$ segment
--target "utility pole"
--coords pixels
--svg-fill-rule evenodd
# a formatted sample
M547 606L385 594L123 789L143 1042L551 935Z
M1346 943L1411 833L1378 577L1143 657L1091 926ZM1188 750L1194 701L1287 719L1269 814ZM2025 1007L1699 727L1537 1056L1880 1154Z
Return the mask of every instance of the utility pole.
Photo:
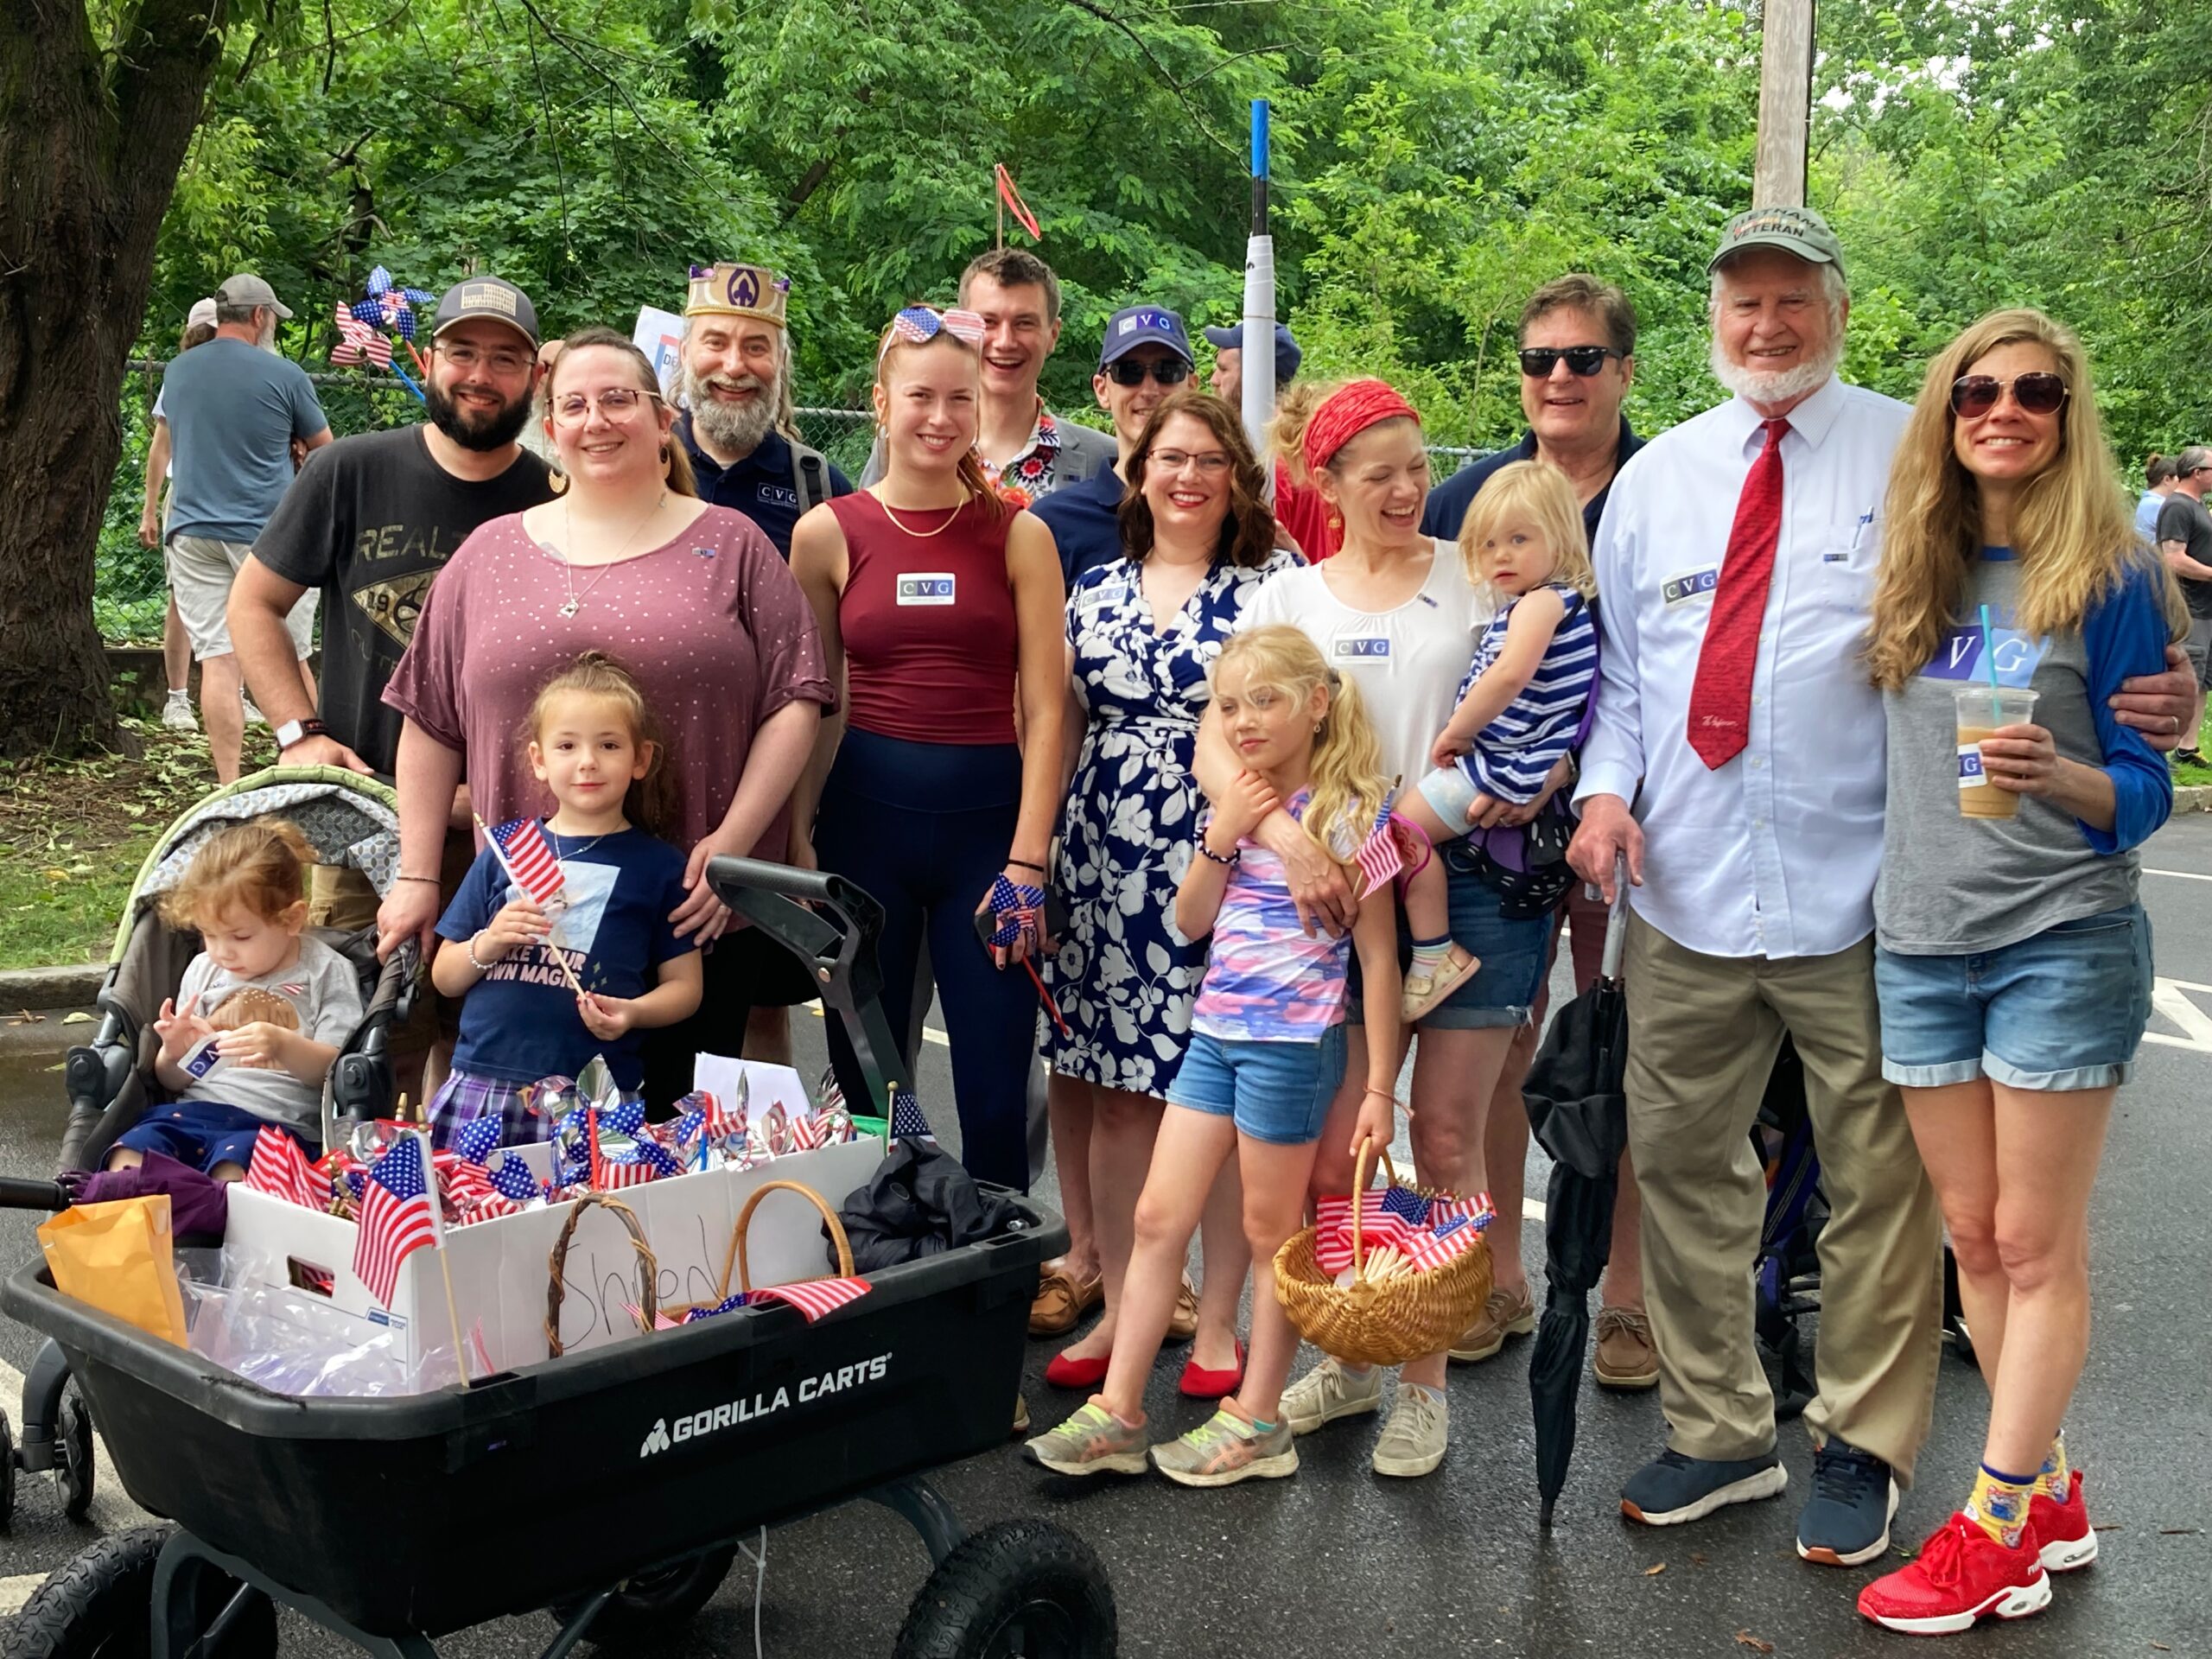
M1815 0L1764 0L1764 28L1752 207L1801 207L1805 205Z

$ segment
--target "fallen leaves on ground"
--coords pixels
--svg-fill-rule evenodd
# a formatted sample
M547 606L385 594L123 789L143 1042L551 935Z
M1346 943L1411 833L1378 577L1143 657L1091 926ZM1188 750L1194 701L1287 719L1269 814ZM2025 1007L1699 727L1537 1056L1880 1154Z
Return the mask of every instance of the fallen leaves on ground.
M1667 1565L1664 1561L1655 1565L1644 1570L1643 1575L1646 1577L1656 1577L1667 1570Z
M65 1015L60 1022L63 1026L69 1026L92 1022L94 1016L91 1014L81 1009L73 1011Z
M45 1015L25 1009L22 1009L10 1018L8 1023L12 1027L21 1027L44 1022Z
M1737 1644L1753 1649L1763 1654L1770 1654L1775 1651L1775 1643L1751 1634L1746 1630L1740 1630L1735 1633L1734 1639Z

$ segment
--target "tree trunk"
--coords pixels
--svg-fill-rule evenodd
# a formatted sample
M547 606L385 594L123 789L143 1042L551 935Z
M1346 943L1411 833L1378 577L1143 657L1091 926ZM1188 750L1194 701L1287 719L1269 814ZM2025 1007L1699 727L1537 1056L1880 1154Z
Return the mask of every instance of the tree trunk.
M6 464L0 493L0 754L75 751L114 739L116 726L92 603L98 535L120 448L119 397L128 353L141 328L160 227L221 45L226 0L124 0L111 49L94 39L84 0L6 0L0 7L0 454Z

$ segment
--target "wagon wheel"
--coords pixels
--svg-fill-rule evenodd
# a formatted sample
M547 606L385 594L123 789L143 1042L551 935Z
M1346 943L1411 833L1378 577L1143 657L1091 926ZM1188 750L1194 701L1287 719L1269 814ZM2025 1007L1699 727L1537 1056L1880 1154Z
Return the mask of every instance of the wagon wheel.
M0 1411L0 1529L5 1529L10 1523L15 1501L16 1467L16 1456L11 1427L4 1411Z
M696 1615L716 1593L734 1560L738 1548L734 1544L644 1570L626 1580L593 1619L585 1635L601 1647L643 1646L664 1642ZM565 1627L583 1607L579 1599L556 1604L550 1611L555 1620Z
M73 1389L65 1395L60 1414L56 1442L55 1482L67 1516L74 1521L85 1520L92 1506L95 1485L93 1430L88 1408Z
M174 1529L163 1524L105 1536L53 1573L33 1593L0 1645L0 1659L145 1659L150 1651L152 1592L157 1558ZM218 1649L205 1659L273 1659L278 1645L275 1609L265 1596L257 1594ZM238 1588L236 1582L208 1567L198 1576L197 1628L203 1632L211 1628Z
M942 1562L914 1601L894 1649L894 1659L1111 1659L1117 1649L1116 1611L1105 1571L1088 1546L1071 1534L1040 1520L1018 1520L1000 1523L970 1537Z

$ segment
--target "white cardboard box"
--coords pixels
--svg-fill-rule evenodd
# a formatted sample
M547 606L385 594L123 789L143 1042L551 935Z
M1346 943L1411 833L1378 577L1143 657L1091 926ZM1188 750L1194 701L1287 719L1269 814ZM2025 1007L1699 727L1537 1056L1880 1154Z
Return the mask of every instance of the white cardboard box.
M494 1367L512 1370L549 1357L545 1330L550 1253L574 1205L559 1205L446 1231L443 1250L419 1250L403 1265L391 1306L381 1307L351 1271L358 1226L234 1185L231 1190L226 1261L271 1283L301 1282L296 1267L327 1273L334 1306L400 1336L401 1358L414 1370L429 1351L454 1344L442 1268L450 1272L455 1312L465 1342L477 1327ZM884 1153L880 1141L864 1140L787 1155L751 1171L718 1170L654 1181L617 1195L637 1217L659 1263L657 1289L662 1303L678 1304L710 1300L721 1279L737 1215L753 1192L772 1180L795 1180L819 1192L834 1210L872 1174ZM619 1218L594 1206L579 1223L569 1252L561 1322L563 1347L572 1353L642 1336L621 1306L638 1300L638 1257ZM754 1288L821 1276L830 1270L819 1212L799 1194L777 1192L763 1201L748 1233L748 1260Z

